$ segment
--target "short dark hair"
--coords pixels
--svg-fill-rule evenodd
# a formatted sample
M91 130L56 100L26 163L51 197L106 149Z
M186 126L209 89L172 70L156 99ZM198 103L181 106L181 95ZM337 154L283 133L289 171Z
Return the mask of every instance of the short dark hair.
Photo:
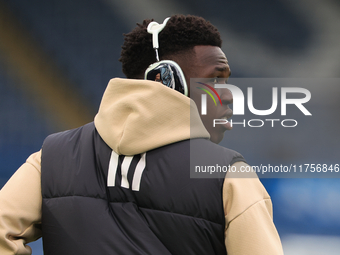
M177 55L186 51L192 50L194 46L201 45L208 45L221 47L222 41L218 29L208 21L201 17L190 15L173 15L167 23L165 27L159 34L159 54L160 60L168 59L172 56ZM137 23L137 27L127 34L124 34L125 38L119 61L122 62L122 69L127 78L142 78L147 67L156 61L156 56L152 44L152 35L147 32L147 26L152 20L144 20L142 24Z

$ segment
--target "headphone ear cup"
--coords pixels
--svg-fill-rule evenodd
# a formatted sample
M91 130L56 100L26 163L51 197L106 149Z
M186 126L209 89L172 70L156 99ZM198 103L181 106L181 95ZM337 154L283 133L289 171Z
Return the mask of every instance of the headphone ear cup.
M151 64L145 72L144 79L149 80L156 81L160 82L170 88L174 89L178 91L186 96L188 96L188 89L184 74L180 67L176 62L169 60L162 60L164 61L157 62L153 64Z

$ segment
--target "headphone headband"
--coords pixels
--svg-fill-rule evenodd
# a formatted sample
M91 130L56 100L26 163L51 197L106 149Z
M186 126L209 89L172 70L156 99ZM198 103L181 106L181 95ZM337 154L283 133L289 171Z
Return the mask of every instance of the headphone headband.
M166 24L170 18L171 17L169 17L165 19L162 24L160 24L154 21L150 22L147 28L147 32L151 34L152 34L153 47L154 49L158 49L159 47L158 39L158 35L164 28Z
M185 78L183 73L179 65L173 61L169 60L165 60L161 61L159 60L158 49L159 48L158 35L165 27L170 17L169 17L164 20L162 24L160 24L154 21L150 22L147 28L147 32L152 35L152 41L154 50L155 48L157 62L149 66L145 72L144 77L146 80L150 80L160 82L164 85L170 88L178 91L188 97L188 90Z
M169 17L165 19L162 24L160 24L154 21L150 22L147 28L147 32L151 34L152 34L153 48L154 48L156 53L156 58L158 62L159 60L158 50L159 46L158 39L158 35L164 28L166 24L170 18L171 17Z

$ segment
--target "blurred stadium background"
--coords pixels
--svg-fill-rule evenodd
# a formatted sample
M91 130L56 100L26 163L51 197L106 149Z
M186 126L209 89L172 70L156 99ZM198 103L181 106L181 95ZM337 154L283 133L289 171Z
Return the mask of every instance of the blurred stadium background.
M122 34L132 30L136 23L148 17L161 22L168 16L178 13L200 15L211 21L220 30L224 42L223 49L228 58L234 77L269 78L339 78L340 54L340 2L336 0L265 0L261 1L241 0L236 1L172 0L166 2L153 0L47 0L0 0L0 189L31 153L39 150L44 139L50 133L76 127L91 121L98 108L102 94L110 78L123 76L118 60L123 39ZM340 254L340 179L261 179L273 199L275 221L287 255ZM313 128L277 134L264 129L245 131L239 128L227 133L223 144L242 153L250 163L269 162L276 164L284 162L303 163L320 158L326 163L340 163L339 136L339 86L327 87L328 93L324 93L324 87L313 87L311 107L321 119L313 117L313 123L318 123L318 128ZM43 254L40 241L32 243L34 255ZM322 110L318 110L320 104L324 104Z

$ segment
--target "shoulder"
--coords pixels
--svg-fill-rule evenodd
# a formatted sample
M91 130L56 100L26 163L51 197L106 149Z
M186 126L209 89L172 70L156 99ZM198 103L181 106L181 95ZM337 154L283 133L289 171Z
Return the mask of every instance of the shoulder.
M232 149L226 148L214 143L207 139L191 139L190 142L190 152L191 162L197 162L198 165L214 165L218 164L220 166L227 166L232 165L236 162L246 162L243 156L238 152Z
M234 170L233 172L228 172L224 181L223 188L224 211L225 211L227 223L236 217L244 212L249 208L259 202L267 200L270 202L270 197L268 193L255 172L250 172L246 170L251 168L247 163L243 162L237 162L233 164Z

